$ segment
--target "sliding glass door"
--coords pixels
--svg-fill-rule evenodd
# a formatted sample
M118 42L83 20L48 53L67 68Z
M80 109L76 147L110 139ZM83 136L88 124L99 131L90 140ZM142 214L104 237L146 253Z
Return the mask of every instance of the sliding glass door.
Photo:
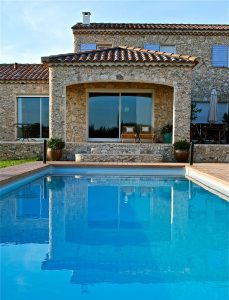
M89 92L88 109L88 136L89 140L119 140L123 126L134 126L137 130L139 126L151 126L152 122L152 93L125 93L117 92L112 93L100 92L101 93Z
M119 94L107 93L90 93L89 98L89 138L106 139L119 139Z
M121 96L121 126L135 126L136 128L140 126L151 126L152 112L152 94L129 93L122 93Z

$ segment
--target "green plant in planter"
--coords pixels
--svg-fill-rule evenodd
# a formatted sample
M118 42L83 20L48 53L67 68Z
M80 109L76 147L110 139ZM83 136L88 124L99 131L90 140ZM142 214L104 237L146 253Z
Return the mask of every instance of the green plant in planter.
M186 140L180 140L176 142L172 145L174 146L174 150L189 150L190 146L190 143Z
M167 133L171 133L172 131L172 125L168 124L162 128L161 133L163 134Z
M163 135L165 144L166 143L171 143L172 139L172 125L168 124L162 128L161 132Z
M174 150L174 155L177 162L187 162L189 157L189 155L190 143L186 140L179 140L173 144Z
M64 148L65 147L65 143L62 139L58 138L52 138L48 140L48 148L49 148L53 150L60 150Z
M65 142L62 139L58 138L52 138L48 140L47 159L53 161L60 160L60 159L62 155L62 150L65 146Z

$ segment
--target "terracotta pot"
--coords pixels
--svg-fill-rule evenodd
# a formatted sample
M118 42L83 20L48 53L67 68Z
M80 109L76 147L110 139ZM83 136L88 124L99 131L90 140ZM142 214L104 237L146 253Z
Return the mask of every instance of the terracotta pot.
M50 161L57 161L61 159L62 155L62 150L55 150L48 148L47 151L47 159Z
M189 155L189 151L187 150L174 150L174 155L177 162L188 162Z

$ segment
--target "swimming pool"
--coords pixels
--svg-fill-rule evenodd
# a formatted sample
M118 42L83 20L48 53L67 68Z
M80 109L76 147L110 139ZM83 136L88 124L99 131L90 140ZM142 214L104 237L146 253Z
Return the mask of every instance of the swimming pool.
M153 174L147 170L133 170L121 174L119 170L114 171L89 169L79 170L73 169L69 172L63 170L58 173L40 174L21 185L8 187L7 193L1 197L1 221L2 299L46 299L50 298L61 299L65 298L86 299L158 299L196 299L221 299L227 299L229 291L229 237L228 233L229 217L229 203L183 177L183 171L170 170L170 175L165 176L162 171Z

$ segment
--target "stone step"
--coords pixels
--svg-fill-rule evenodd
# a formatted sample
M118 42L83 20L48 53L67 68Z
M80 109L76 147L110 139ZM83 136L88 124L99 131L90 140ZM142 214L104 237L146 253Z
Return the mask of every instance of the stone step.
M112 145L106 146L108 145L102 145L93 147L87 147L87 149L82 151L77 151L78 153L87 154L91 154L114 155L118 154L125 155L144 155L156 153L157 154L161 153L163 148L165 147L161 147L161 145L149 145L135 144L127 145L119 144L117 145Z
M154 162L162 162L163 158L163 154L137 154L139 155L132 154L126 155L128 154L88 154L83 153L79 154L75 154L75 161L78 162L143 162L147 163Z

